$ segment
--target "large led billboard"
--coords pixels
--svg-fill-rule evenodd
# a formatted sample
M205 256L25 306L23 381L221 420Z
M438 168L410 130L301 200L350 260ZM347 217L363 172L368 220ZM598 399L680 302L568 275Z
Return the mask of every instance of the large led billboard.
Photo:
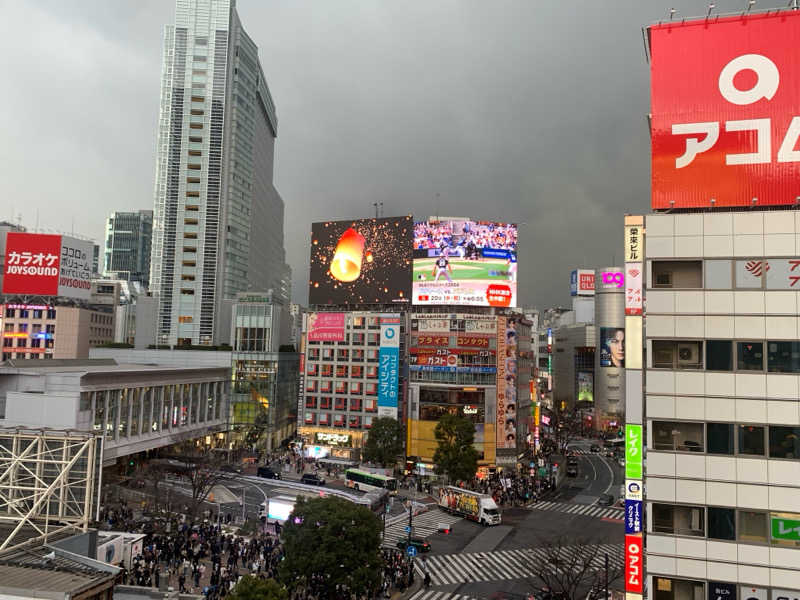
M653 209L780 205L793 205L797 197L797 182L800 177L800 63L797 59L797 41L800 37L800 11L775 11L768 13L668 22L650 27L651 75L652 205Z
M60 235L17 232L7 232L6 248L3 272L3 294L16 295L60 296L81 299L89 299L92 273L93 249L91 242Z
M414 222L413 259L413 305L455 305L515 307L517 303L517 225L512 224L451 218L442 219L432 218L427 221Z
M410 216L368 219L349 221L331 221L312 224L310 264L309 304L314 305L334 304L339 305L383 304L394 302L408 302L411 292L411 270L412 220Z

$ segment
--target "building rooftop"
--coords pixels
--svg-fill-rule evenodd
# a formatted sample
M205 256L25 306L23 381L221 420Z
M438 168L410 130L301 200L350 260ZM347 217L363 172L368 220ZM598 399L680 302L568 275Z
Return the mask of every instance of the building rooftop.
M54 373L82 373L86 374L99 373L113 373L117 374L149 372L179 372L199 368L206 370L215 367L201 366L179 366L149 363L145 364L125 363L119 363L113 359L73 359L49 360L45 361L38 359L10 359L0 365L0 375L4 372L18 374L30 373L43 375ZM221 366L217 368L225 368Z

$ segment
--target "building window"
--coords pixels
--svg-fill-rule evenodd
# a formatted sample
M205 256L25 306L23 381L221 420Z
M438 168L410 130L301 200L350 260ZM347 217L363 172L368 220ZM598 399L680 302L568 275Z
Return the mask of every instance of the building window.
M738 453L745 455L765 456L765 434L763 426L743 425L738 425Z
M361 366L352 366L351 369L351 377L354 378L362 378L363 376L363 367Z
M698 537L705 537L704 508L698 507L662 504L653 503L653 532Z
M691 369L703 369L702 354L703 342L690 340L683 341L661 340L652 340L652 351L653 355L652 362L653 368L678 369L676 370Z
M704 583L699 581L684 580L662 577L654 577L654 600L705 600Z
M734 455L734 441L733 424L725 423L710 423L706 423L707 452L711 454Z
M350 411L361 411L361 399L359 398L354 398L350 399Z
M373 413L377 412L377 401L374 399L368 398L364 400L364 409L366 412Z
M669 288L698 289L702 288L702 261L672 261L654 260L652 263L652 283L654 288Z
M366 371L366 375L368 379L377 379L378 375L378 367L376 366L369 366Z
M768 369L769 372L776 372L795 373L800 372L800 342L768 341L767 346L768 351L767 355Z
M706 340L706 369L713 371L733 371L733 346L731 340Z
M46 319L51 320L56 318L56 310L54 309L47 309Z
M760 371L764 370L763 342L737 342L737 370Z
M321 426L329 426L331 422L329 413L323 413L319 414L319 419L318 424Z
M328 396L325 396L320 398L320 409L325 410L330 410L332 407L332 398Z
M664 421L653 421L653 445L655 450L660 450L684 452L704 452L704 445L703 424L699 423Z
M735 515L735 509L715 507L708 507L708 538L712 539L727 540L733 541L736 540Z
M763 543L768 542L767 514L762 512L738 510L738 529L739 533L738 537L739 541Z
M345 425L345 416L342 414L335 414L334 417L334 423L333 423L335 427L344 427Z
M704 266L705 274L705 289L732 289L732 268L730 260L706 260Z
M794 459L800 458L800 427L778 426L769 426L769 454L770 458Z
M305 407L309 409L316 409L317 407L317 398L314 396L307 396L305 402Z
M762 277L766 261L760 260L740 260L735 262L736 284L736 288L743 289L758 289L762 288Z
M334 399L335 405L335 410L339 410L341 411L346 410L346 399L344 398L338 398L338 397Z
M7 308L5 311L5 317L8 318L14 318L16 313L16 309L11 308Z

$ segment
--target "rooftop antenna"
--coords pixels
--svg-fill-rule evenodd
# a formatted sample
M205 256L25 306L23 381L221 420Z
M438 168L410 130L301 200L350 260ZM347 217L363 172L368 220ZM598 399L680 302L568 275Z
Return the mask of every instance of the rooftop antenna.
M675 8L670 8L669 11L669 15L670 21L672 21L675 14L677 12Z
M793 9L791 10L798 10L798 0L790 0L788 6L789 7Z
M748 14L752 8L756 3L757 0L748 0L746 9L745 14Z
M376 202L374 202L373 205L375 209L375 218L377 219L379 215L378 214L378 203Z
M710 2L708 8L707 18L709 18L712 11L715 7L715 3L714 2Z
M438 217L440 216L439 205L440 198L440 194L438 191L436 194L436 216Z
M383 207L384 203L382 202L379 203L380 209L380 217L382 217L384 216L384 212Z

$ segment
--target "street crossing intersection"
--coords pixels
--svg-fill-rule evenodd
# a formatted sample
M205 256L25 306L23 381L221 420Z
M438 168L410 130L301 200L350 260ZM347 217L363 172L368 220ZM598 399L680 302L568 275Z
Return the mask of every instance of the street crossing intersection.
M444 512L438 509L432 510L413 517L413 526L412 537L418 537L424 539L437 532L439 523L445 523L450 526L462 520L462 518ZM408 524L407 518L403 520L386 527L383 546L396 547L397 541L408 538L408 534L405 529Z
M441 555L428 555L415 563L420 575L424 575L425 568L430 575L432 585L444 585L484 581L515 580L535 577L537 571L541 572L541 565L554 555L554 549L542 548L527 548L525 549L496 551L480 553ZM604 568L604 554L608 552L611 563L622 564L624 557L624 548L622 544L591 545L563 547L558 550L559 562L567 565L576 553L591 558L591 566L598 569Z
M476 600L473 597L464 595L447 592L431 590L429 589L421 589L412 596L409 600Z
M555 511L599 518L603 518L620 520L624 520L624 510L620 508L608 507L603 507L596 505L579 504L548 501L541 501L529 505L530 508L546 511Z

